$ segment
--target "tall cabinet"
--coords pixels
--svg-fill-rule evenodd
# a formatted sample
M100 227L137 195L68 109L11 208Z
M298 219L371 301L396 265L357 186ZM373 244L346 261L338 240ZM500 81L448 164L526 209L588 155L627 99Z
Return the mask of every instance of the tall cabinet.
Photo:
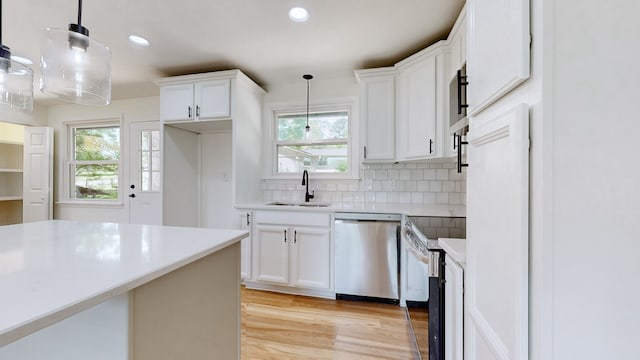
M223 228L250 229L251 216L234 210L234 204L254 202L261 199L261 154L257 145L261 143L261 107L264 90L239 70L170 77L157 80L160 90L163 148L162 152L163 166L163 224L168 225ZM251 239L242 239L243 277L251 277L251 266L249 262L251 250Z
M163 153L164 178L163 185L163 221L165 225L228 227L237 222L232 212L234 204L251 202L261 198L260 153L255 145L261 142L261 102L264 91L239 70L226 71L164 78L156 81L160 88L162 132L164 144ZM175 89L188 89L183 92Z

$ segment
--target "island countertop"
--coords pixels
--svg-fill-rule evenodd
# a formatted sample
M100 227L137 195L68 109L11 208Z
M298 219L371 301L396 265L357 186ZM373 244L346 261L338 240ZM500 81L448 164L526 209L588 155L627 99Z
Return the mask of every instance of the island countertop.
M2 291L0 298L0 347L114 296L128 291L235 243L248 236L248 231L105 223L52 220L18 225L0 226L0 287Z

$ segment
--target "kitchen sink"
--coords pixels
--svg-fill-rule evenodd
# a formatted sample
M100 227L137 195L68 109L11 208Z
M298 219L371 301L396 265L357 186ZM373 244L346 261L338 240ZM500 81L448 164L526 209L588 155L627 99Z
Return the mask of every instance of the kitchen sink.
M284 206L288 206L311 207L328 207L332 204L326 203L303 203L283 202L270 202L272 203L267 203L266 205Z

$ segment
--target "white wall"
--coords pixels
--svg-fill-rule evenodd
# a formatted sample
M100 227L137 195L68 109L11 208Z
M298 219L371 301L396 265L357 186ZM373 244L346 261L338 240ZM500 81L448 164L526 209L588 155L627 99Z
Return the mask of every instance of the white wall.
M113 101L111 105L104 107L82 106L70 104L51 106L48 112L48 125L55 128L54 144L54 162L55 166L54 173L54 218L59 219L88 220L127 223L129 219L128 197L124 196L124 202L113 205L94 205L74 204L66 202L64 188L63 174L65 157L67 152L65 142L66 134L65 122L118 118L122 118L122 128L121 137L122 147L121 151L123 155L121 164L122 168L122 182L120 186L121 192L129 182L128 140L129 136L129 126L130 122L149 121L159 121L159 97L148 97Z
M0 122L6 122L30 126L47 126L47 107L39 106L34 104L34 108L31 113L27 113L16 111L0 111Z
M548 48L553 56L553 100L549 125L553 125L553 186L552 261L553 327L553 359L635 359L639 357L637 341L640 337L640 312L638 308L640 297L640 234L637 226L640 213L640 170L638 166L639 145L635 136L640 130L640 123L635 115L635 106L640 103L638 59L640 52L640 29L637 18L640 8L639 1L547 0L544 5L554 8L553 41Z

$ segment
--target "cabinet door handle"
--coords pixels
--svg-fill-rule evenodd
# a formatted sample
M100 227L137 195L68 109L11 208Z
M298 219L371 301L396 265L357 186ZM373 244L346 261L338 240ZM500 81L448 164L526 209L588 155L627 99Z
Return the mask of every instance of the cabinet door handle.
M462 145L466 145L469 143L466 141L462 141L461 136L463 135L454 135L458 137L457 161L457 172L460 173L462 172L462 167L468 167L468 164L463 164L462 161Z
M453 150L456 150L457 142L457 136L454 132L453 137Z
M200 117L200 109L199 105L196 105L196 117Z
M429 139L429 154L432 154L433 152L432 146L434 142L433 143L433 139Z
M298 231L294 230L294 244L297 243L297 232Z
M364 159L367 159L367 148L368 147L364 146Z
M285 228L284 233L284 243L288 242L287 241L287 231Z
M458 69L457 74L457 90L458 114L462 114L462 109L468 107L468 104L462 104L463 99L462 98L462 86L464 86L468 85L467 76L462 76L462 71Z
M188 118L192 118L192 107L190 106L188 106Z
M250 218L251 214L249 213L247 213L246 216L246 225L249 226L250 224Z

